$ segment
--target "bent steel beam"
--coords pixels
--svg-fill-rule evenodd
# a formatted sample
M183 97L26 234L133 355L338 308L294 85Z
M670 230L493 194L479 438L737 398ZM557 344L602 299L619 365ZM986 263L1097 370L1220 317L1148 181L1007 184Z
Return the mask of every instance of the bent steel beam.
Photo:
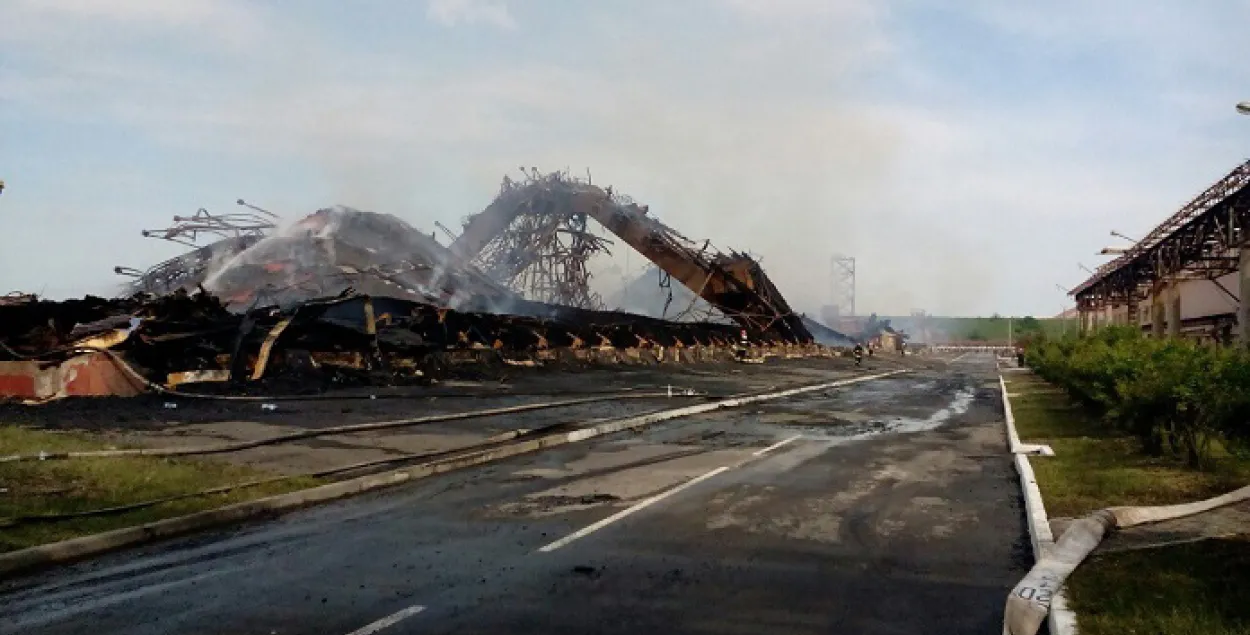
M663 223L648 215L648 208L614 195L609 191L584 182L560 179L557 174L519 186L506 179L502 193L488 208L466 221L461 235L450 247L454 256L464 262L471 260L523 213L539 213L568 210L591 217L660 268L755 336L768 336L796 342L811 342L812 336L756 261L746 254L709 252L709 241L699 248Z

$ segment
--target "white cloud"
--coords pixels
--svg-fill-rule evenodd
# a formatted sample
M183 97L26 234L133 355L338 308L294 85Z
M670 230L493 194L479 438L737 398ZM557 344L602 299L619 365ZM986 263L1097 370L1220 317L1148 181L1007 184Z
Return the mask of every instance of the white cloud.
M501 1L481 0L428 0L427 16L432 20L445 26L456 26L462 24L485 24L505 29L514 29L517 25L507 5Z

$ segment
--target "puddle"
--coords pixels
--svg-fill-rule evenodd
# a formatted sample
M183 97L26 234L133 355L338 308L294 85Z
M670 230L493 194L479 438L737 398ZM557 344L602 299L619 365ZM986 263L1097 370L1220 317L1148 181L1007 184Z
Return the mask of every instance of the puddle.
M858 423L851 424L835 429L823 426L786 426L786 428L800 432L805 439L841 442L860 440L887 433L896 433L905 434L932 430L948 422L952 417L966 413L974 400L975 389L962 389L954 394L950 402L944 407L923 418L899 417L880 417Z

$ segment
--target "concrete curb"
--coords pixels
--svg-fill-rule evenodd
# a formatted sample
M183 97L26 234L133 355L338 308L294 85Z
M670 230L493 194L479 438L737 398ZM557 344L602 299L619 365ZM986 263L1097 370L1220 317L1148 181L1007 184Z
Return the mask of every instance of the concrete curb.
M1047 446L1031 446L1020 442L1005 381L1001 373L999 378L1010 450L1013 455L1013 462L1019 477L1025 505L1026 519L1035 561L1039 561L1054 547L1055 541L1034 472L1027 454L1053 455L1053 451ZM1050 603L1048 618L1050 635L1076 635L1076 614L1067 607L1065 591L1061 588L1053 594ZM1004 623L1004 633L1010 632Z
M1003 377L1000 372L999 382L1004 404L1004 409L1008 432L1009 450L1013 455L1028 454L1047 456L1053 456L1053 450L1047 445L1023 444L1018 435L1015 424L1014 415L1010 405L1009 394Z
M908 372L904 369L789 389L771 393L733 398L642 415L492 448L468 451L454 457L302 490L229 505L182 516L0 554L0 579L20 572L81 559L126 547L131 547L197 531L264 517L269 517L312 505L336 500L458 469L491 462L514 456L678 418L879 379Z

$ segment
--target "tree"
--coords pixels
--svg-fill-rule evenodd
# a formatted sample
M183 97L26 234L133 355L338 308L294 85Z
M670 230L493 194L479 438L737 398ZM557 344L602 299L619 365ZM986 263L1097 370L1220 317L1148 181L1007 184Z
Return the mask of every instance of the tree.
M1040 332L1043 328L1041 322L1033 316L1026 316L1017 322L1016 327L1021 333L1034 332Z

